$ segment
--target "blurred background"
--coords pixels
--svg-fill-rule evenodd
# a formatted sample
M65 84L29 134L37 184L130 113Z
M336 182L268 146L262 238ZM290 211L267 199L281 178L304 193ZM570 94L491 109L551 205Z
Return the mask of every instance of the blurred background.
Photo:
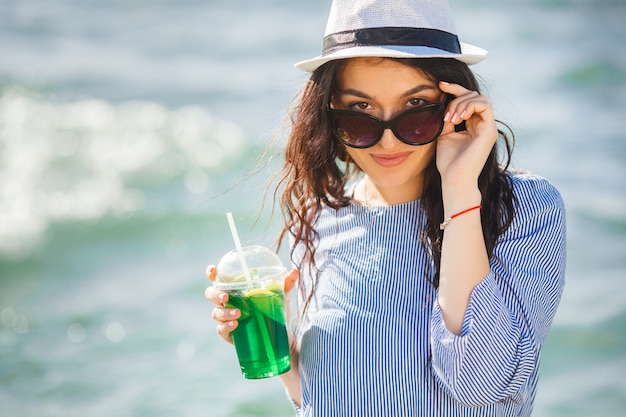
M319 53L330 0L0 0L0 415L9 417L96 416L288 416L293 414L278 380L246 381L240 376L233 348L217 338L209 304L204 298L206 264L215 263L232 245L224 213L232 210L244 243L271 244L278 230L278 218L271 219L269 205L261 212L264 186L281 161L257 170L257 159L273 137L284 138L279 127L293 98L307 77L292 65ZM621 0L451 0L461 39L489 50L490 58L475 67L500 119L513 126L517 140L513 165L545 176L561 190L568 209L568 256L567 287L544 353L535 416L623 416L626 403L626 149L622 122L626 108L626 3Z

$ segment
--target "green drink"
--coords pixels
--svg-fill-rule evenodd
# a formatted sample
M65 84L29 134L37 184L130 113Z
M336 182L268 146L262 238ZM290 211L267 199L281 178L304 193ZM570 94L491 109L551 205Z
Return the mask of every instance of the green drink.
M227 306L240 309L241 313L238 326L232 334L242 372L245 377L251 379L270 377L284 373L290 369L289 343L286 330L284 314L284 297L282 288L278 287L276 291L258 288L249 290L230 293Z
M218 265L218 276L215 285L221 290L229 294L229 299L225 307L240 309L241 313L237 327L232 334L242 374L245 378L254 379L270 377L280 375L290 369L290 348L286 329L283 284L286 270L276 255L267 249L259 246L250 246L242 248L249 268L247 279L241 272L241 266L233 252L226 255Z

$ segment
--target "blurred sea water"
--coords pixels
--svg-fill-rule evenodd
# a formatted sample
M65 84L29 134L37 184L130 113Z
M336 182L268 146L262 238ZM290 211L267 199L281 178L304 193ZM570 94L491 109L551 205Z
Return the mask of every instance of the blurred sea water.
M232 210L245 243L271 244L278 229L278 216L270 217L269 202L259 216L265 185L279 163L279 159L255 174L258 158L281 124L291 101L307 77L293 68L293 63L318 54L330 1L242 0L3 0L0 7L0 415L13 417L92 416L288 416L293 414L278 380L246 381L240 376L233 348L218 339L203 292L207 284L203 269L232 246L224 213ZM517 136L514 167L529 169L550 179L561 191L568 209L568 265L566 290L544 353L535 416L623 416L626 405L626 148L621 120L626 109L626 3L616 0L484 1L452 0L460 38L488 49L491 57L475 68L494 104L498 118L511 125Z

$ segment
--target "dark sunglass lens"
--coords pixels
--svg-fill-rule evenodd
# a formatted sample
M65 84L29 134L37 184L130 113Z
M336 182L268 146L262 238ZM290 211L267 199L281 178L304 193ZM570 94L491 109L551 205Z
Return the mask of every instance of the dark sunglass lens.
M417 144L425 143L431 141L439 133L443 120L441 113L438 108L430 110L414 112L410 112L402 116L397 119L394 127L395 133L408 143Z
M374 144L378 138L380 129L375 122L365 117L354 115L343 114L336 117L335 122L336 135L347 144L357 147L368 147Z

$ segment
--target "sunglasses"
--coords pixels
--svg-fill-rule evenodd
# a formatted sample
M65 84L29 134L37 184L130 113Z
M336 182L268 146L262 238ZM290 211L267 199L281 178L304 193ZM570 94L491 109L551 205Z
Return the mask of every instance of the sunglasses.
M353 148L368 148L377 144L381 139L385 130L390 129L399 140L407 144L416 146L430 143L439 136L443 128L443 118L446 107L452 97L448 96L444 101L423 106L403 112L391 120L385 121L364 113L346 110L328 109L333 134L346 145Z

